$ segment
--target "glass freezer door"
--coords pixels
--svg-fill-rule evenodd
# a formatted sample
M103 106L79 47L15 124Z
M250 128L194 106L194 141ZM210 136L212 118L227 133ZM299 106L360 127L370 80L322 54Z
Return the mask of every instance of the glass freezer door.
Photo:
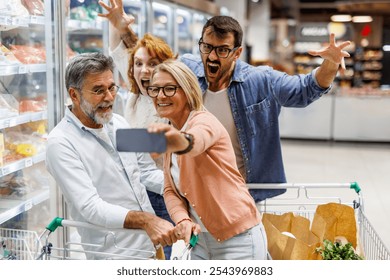
M152 33L156 36L160 37L172 47L173 47L174 43L172 20L173 14L173 10L171 6L161 3L157 2L153 2L152 5L153 14L152 21L153 25L153 29Z
M20 238L19 232L24 231L34 233L43 231L51 218L50 189L50 178L45 167L45 142L48 131L48 121L51 117L48 113L48 97L53 94L52 81L48 78L51 70L47 42L51 40L49 31L51 24L50 20L51 2L35 0L29 1L12 1L2 0L0 7L0 229L0 241L2 248L2 252L12 252L7 255L0 254L0 259L23 259L30 255L20 254L14 250L12 240ZM23 242L28 242L33 240L17 240Z

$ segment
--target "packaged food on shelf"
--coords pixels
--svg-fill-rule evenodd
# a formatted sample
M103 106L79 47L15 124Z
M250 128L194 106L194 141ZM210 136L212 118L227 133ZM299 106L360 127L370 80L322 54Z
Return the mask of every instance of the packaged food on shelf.
M19 113L19 104L17 100L15 99L13 95L7 93L5 94L1 94L0 92L0 119L2 119L17 116Z
M26 7L24 7L21 0L8 0L8 4L7 1L2 0L4 7L3 5L1 10L3 14L11 16L27 16L30 14L29 13ZM0 7L1 9L1 5Z
M45 143L46 139L47 129L46 121L38 121L36 122L28 123L20 125L16 127L11 127L4 130L4 142L5 150L3 154L3 158L4 164L10 163L27 157L32 157L45 151ZM33 126L32 123L36 123Z
M10 65L21 64L21 62L17 59L13 53L0 42L0 66L6 65L4 66Z
M40 100L28 99L24 99L19 102L19 111L20 113L35 112L43 111L47 109L47 104L46 100Z
M20 171L17 171L2 177L0 177L0 184L2 187L0 190L3 189L0 194L0 198L19 198L31 192L34 188L29 179L24 176L23 171L19 170Z
M44 5L42 1L40 0L22 0L22 4L27 8L31 16L32 15L39 16L43 16L44 14Z
M19 45L11 45L11 50L17 59L23 63L24 64L42 64L46 62L46 52L44 46L39 46Z

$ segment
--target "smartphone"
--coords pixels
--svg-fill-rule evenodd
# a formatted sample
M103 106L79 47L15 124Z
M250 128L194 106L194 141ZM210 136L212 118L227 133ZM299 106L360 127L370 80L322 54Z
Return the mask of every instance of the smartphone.
M116 132L116 140L117 150L121 152L146 152L150 153L153 152L158 153L162 153L166 151L167 145L166 138L164 133L150 133L145 129L140 129L118 129Z

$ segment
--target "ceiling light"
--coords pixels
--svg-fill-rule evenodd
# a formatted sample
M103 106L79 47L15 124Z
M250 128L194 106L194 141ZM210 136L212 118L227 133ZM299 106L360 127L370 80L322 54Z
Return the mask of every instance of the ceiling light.
M383 47L383 51L388 52L390 52L390 45L384 45Z
M352 19L353 22L356 23L363 23L372 22L373 20L374 19L370 16L353 16Z
M352 16L351 15L343 14L338 14L340 15L335 15L331 16L331 20L334 22L350 22L352 20Z

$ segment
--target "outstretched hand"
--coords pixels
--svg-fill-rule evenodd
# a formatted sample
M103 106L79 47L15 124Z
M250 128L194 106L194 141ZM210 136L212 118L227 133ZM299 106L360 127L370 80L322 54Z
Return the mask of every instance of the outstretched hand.
M99 13L98 16L103 17L109 20L109 21L115 28L121 32L125 32L129 26L129 25L134 23L136 19L132 16L125 13L122 0L110 0L110 5L105 4L103 1L98 1L99 5L103 7L107 12L108 13Z
M165 133L165 136L167 140L167 152L174 152L181 151L187 148L188 146L188 140L186 140L182 133L171 125L160 123L153 123L148 126L148 132L151 133L158 133L162 132Z
M335 39L335 34L331 33L329 37L329 45L321 50L315 51L317 50L312 50L308 51L309 54L315 56L319 56L324 59L328 60L336 64L337 64L341 65L342 69L345 69L345 65L344 58L346 57L350 57L350 54L346 51L342 50L351 44L351 42L350 41L346 41L341 43L337 45Z

